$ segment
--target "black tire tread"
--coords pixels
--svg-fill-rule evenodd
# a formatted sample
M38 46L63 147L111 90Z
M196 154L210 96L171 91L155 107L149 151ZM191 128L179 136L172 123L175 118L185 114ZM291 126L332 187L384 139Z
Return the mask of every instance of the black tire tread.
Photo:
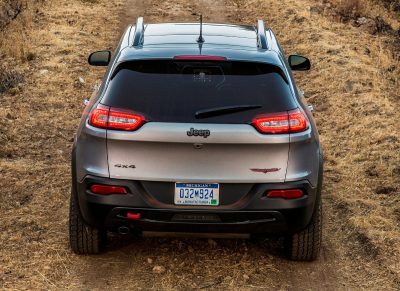
M85 224L81 216L77 202L76 194L71 193L70 205L69 226L69 231L70 245L73 252L77 254L98 254L102 249L104 242L105 232L96 228Z
M311 221L307 227L301 231L293 234L287 237L286 247L288 255L291 260L300 261L311 261L316 260L318 256L320 251L322 236L322 204L319 200L314 214Z

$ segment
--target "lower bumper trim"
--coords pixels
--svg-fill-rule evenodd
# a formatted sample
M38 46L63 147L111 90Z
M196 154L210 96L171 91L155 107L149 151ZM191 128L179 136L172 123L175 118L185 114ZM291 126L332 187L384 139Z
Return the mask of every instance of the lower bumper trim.
M123 208L117 207L110 212L105 222L107 228L113 228L121 226L125 226L142 231L184 232L215 232L228 233L232 232L237 233L264 233L282 231L287 231L286 223L280 212L274 211L222 211L218 212L206 211L171 210L165 209L139 209ZM125 215L129 212L140 213L142 219L138 220L130 220Z

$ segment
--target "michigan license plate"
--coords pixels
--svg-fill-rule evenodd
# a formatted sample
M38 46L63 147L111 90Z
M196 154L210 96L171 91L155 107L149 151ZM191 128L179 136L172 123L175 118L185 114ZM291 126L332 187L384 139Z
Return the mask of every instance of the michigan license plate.
M200 183L175 183L175 197L174 201L176 205L190 205L215 206L219 205L219 184L217 183L208 184Z

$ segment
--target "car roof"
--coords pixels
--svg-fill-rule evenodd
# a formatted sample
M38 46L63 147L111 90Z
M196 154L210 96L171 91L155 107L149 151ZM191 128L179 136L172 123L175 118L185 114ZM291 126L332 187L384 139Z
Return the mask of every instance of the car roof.
M159 23L157 24L142 24L143 30L140 36L140 41L139 45L135 45L135 37L137 37L139 25L128 27L125 43L117 61L122 62L140 59L169 59L179 55L208 55L223 56L230 60L256 61L269 63L282 67L282 62L279 56L279 49L274 34L270 29L266 29L264 35L267 45L266 47L260 47L259 42L258 28L254 26L211 23L202 23L202 34L204 42L197 42L200 32L200 23Z
M200 27L199 23L169 23L167 24L148 24L145 28L143 46L154 45L177 44L195 44L200 32ZM257 47L257 41L255 28L253 26L235 25L204 23L202 26L202 34L205 40L208 44L212 44L216 46L221 45L238 46L252 48Z

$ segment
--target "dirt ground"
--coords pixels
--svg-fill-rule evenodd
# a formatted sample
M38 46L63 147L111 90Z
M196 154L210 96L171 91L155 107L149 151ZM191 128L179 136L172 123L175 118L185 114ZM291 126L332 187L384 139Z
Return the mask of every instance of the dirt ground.
M19 24L13 20L3 32L0 45L1 69L8 72L2 82L11 82L12 90L0 92L0 278L0 289L54 290L153 289L179 289L352 290L361 289L400 290L400 128L398 107L400 100L399 61L392 49L393 35L367 31L361 26L339 21L329 11L330 5L311 0L146 0L57 0L51 1L35 0L30 14L24 17ZM91 95L96 80L100 79L105 70L89 67L86 63L87 55L93 50L114 48L124 27L139 16L144 16L146 22L172 22L197 21L196 13L202 13L207 22L254 23L258 19L264 19L276 32L287 54L298 53L310 57L314 67L309 73L295 73L299 87L305 90L307 99L313 104L326 159L323 190L324 218L323 246L320 259L311 263L290 262L282 256L282 242L278 239L256 242L239 238L178 237L112 237L107 253L95 256L76 256L69 250L67 229L70 181L70 149L82 110L82 101ZM399 29L399 21L390 13L385 15L395 29Z

